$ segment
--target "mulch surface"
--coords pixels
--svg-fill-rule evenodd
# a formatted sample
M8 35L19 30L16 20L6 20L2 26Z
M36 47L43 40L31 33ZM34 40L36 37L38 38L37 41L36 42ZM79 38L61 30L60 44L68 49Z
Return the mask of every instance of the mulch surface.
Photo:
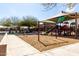
M57 40L55 36L52 36L40 35L40 41L38 41L38 36L36 35L18 35L21 39L33 46L33 47L37 49L41 52L44 51L55 48L62 46L68 45L71 44L78 43L79 41L79 40L72 38L58 37Z

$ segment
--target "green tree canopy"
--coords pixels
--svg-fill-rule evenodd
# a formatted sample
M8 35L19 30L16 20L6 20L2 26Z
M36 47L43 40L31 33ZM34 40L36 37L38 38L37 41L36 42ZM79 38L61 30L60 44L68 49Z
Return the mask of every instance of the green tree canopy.
M37 20L38 22L37 18L36 18L32 16L26 16L28 17L23 17L23 20L19 23L23 26L27 26L30 27L38 25L37 24Z
M11 16L13 17L10 17L10 19L12 23L12 25L17 26L19 21L19 18L15 16Z
M23 17L21 18L15 17L3 18L0 22L3 26L25 26L32 27L37 25L37 20L38 22L37 18L36 18L32 16L25 16L27 17Z
M12 24L11 20L9 19L11 18L8 18L2 22L2 25L5 26L11 26Z

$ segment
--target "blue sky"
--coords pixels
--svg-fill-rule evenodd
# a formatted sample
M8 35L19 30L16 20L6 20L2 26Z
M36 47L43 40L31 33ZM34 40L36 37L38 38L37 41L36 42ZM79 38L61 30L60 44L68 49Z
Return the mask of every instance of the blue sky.
M0 18L14 16L20 17L25 16L32 16L36 17L40 20L44 20L53 16L57 14L58 13L63 10L64 12L67 8L67 6L63 6L63 4L59 4L55 7L52 9L48 11L43 11L44 9L42 5L38 3L34 4L35 3L30 3L32 4L28 3L24 4L23 2L23 4L19 3L20 4L16 3L18 4L7 3L3 4L4 3L0 4ZM75 11L79 12L79 4L78 4L74 7L74 11Z

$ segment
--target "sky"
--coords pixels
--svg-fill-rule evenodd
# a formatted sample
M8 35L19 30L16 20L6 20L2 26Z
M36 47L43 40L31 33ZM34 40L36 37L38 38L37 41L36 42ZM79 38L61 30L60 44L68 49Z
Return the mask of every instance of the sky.
M20 3L16 3L18 4L12 3L0 3L0 18L6 17L17 16L15 17L29 16L33 16L40 20L44 20L50 18L55 15L62 11L62 10L65 11L67 10L67 6L65 6L62 4L57 4L57 6L48 11L45 11L44 7L39 3L24 3L26 4L22 3L24 4ZM77 11L75 12L79 12L79 4L78 4L73 8L74 12Z

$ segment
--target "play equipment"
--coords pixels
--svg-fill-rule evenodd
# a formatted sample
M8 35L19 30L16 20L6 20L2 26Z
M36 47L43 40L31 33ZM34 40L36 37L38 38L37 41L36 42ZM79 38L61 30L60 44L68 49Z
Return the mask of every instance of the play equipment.
M60 24L62 24L61 22L65 21L65 17L64 16L61 16L57 18L57 22L56 22L56 25L53 27L51 28L46 31L46 34L50 33L51 32L54 31L55 28L57 30L56 32L58 32L59 33L59 31L61 31L61 28L62 28L62 30L65 30L65 28L63 28L65 26ZM63 27L62 27L63 26Z
M68 36L72 33L70 32L74 32L74 35L76 39L78 37L77 34L78 36L77 32L78 28L77 27L77 14L76 12L75 16L70 15L72 14L65 15L54 17L50 19L47 20L51 21L49 20L57 22L55 24L55 26L48 28L49 27L47 26L46 26L44 27L45 30L41 32L40 29L40 25L39 27L40 22L38 20L38 41L44 45L45 45L40 39L40 33L42 33L42 32L46 34L50 33L51 32L52 34L55 29L56 31L55 30L56 36L55 34L56 38L56 40L58 36L62 35L63 32L66 38L68 34ZM67 24L63 25L62 23L67 20L70 20L68 19L75 19L75 29L73 25L72 27L70 26L65 25ZM47 27L46 29L45 27L46 27ZM66 17L66 18L65 19L65 17ZM70 18L70 17L71 17L72 18ZM73 17L74 17L75 18L73 18ZM70 37L71 37L71 36L70 35Z
M63 35L67 36L65 35L71 35L71 32L75 32L74 27L75 26L71 24L71 25L67 22L63 22L66 20L64 16L61 16L57 18L57 21L55 26L54 26L49 29L46 29L48 30L44 33L47 35L49 33L54 32L58 34L59 35L61 35L63 32Z

